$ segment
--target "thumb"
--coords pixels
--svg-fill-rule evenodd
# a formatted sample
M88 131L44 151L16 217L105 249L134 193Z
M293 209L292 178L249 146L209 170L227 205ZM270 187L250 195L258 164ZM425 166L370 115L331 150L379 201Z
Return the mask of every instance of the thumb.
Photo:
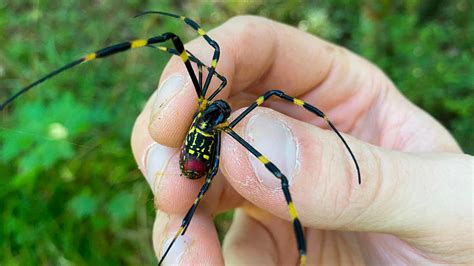
M243 120L234 130L238 133L278 167L288 177L293 200L302 222L305 226L323 229L379 232L395 234L403 238L430 237L432 242L434 232L438 241L458 237L469 239L469 222L461 226L458 221L469 221L470 206L469 171L472 160L469 156L450 154L423 154L405 153L387 150L362 142L348 136L344 136L352 150L360 166L362 180L362 184L358 184L357 173L351 158L342 142L333 132L290 118L270 109L257 108L251 117ZM285 219L290 220L279 181L255 158L246 149L229 137L225 137L222 152L222 169L230 184L244 197L259 207Z

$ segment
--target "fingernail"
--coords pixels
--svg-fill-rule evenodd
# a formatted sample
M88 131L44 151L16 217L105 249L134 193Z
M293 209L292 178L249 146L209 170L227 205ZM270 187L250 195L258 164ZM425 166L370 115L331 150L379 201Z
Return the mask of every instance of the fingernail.
M183 90L185 83L184 77L180 74L174 74L167 79L162 83L158 89L152 108L152 117L159 113L176 94Z
M297 158L297 145L291 131L285 123L270 114L261 112L256 114L249 119L246 128L246 133L249 138L249 142L261 153L269 160L275 164L288 179L291 185L295 171L298 165ZM252 165L255 173L261 183L271 189L276 189L281 187L281 181L277 178L256 158L253 155L249 154Z
M178 237L171 248L166 256L166 257L163 262L163 265L179 265L191 242L191 240L188 236L184 235ZM171 236L166 240L164 244L161 252L161 256L165 253L172 241L174 236Z
M154 144L150 145L145 153L142 163L144 167L142 170L149 185L154 195L159 186L159 182L164 173L171 158L176 151L176 149L161 145L157 143L152 143Z

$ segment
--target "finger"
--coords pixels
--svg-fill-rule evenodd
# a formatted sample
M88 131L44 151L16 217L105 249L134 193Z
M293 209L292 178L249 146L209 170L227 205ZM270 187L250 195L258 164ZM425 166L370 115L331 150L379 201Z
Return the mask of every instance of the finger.
M227 78L228 86L222 92L221 98L234 97L242 93L260 94L269 89L282 89L294 96L308 94L305 98L314 104L318 104L324 109L330 109L358 93L364 96L356 101L364 108L368 105L360 102L370 102L380 92L367 86L374 73L373 66L342 48L329 43L289 26L258 17L245 16L232 19L208 33L221 45L221 57L216 70ZM150 128L152 137L160 143L175 147L180 145L187 130L193 114L196 110L196 95L182 62L177 58L172 58L164 71L158 95L162 92L171 91L171 95L165 92L163 97L157 97L156 109L152 114ZM185 46L205 62L209 63L211 49L200 40L195 40ZM176 77L176 73L180 75L179 82L170 81L170 77ZM210 91L216 90L218 81L214 79L215 83L211 84ZM317 91L309 93L317 87ZM263 42L261 36L266 36ZM350 115L357 115L355 111ZM294 110L290 107L285 109Z
M250 16L241 16L232 19L208 33L221 45L221 58L216 70L228 79L228 87L221 92L220 98L241 98L241 94L259 95L270 89L281 89L291 95L317 106L328 114L340 130L354 132L368 142L379 143L387 148L410 151L424 151L431 150L460 152L459 146L446 130L431 117L405 99L396 89L392 82L378 69L370 63L345 49L298 30L292 27L262 18ZM179 58L172 57L161 78L163 84L158 91L169 91L174 92L157 98L150 125L150 135L159 143L174 147L181 145L197 106L195 92L183 65ZM312 116L287 103L277 102L268 104L281 112L304 121L324 125ZM185 46L206 63L210 63L211 48L200 39L191 42ZM164 82L180 74L180 82ZM217 88L217 79L213 79L210 88L211 92ZM408 139L396 133L400 131L414 136ZM416 131L413 125L421 125ZM393 128L401 129L395 132Z
M181 213L191 206L194 199L203 183L202 180L190 180L181 175L179 164L179 157L180 149L168 147L155 142L151 137L147 128L149 121L150 106L148 103L135 122L132 134L132 149L135 159L152 190L155 196L155 203L157 208L160 208L168 213Z
M211 215L203 211L198 210L195 215L192 224L183 236L179 236L169 251L162 265L194 265L198 264L207 265L223 265L223 258L216 230ZM184 214L173 214L169 215L161 211L157 211L153 231L153 242L156 256L159 260L165 252L172 240L181 224L181 219Z
M223 252L226 263L230 265L245 265L249 264L264 265L277 265L279 254L274 240L271 235L262 224L248 216L241 210L236 210L234 214L233 222L226 235L223 246Z
M304 226L326 229L381 232L394 234L421 244L432 245L432 241L466 243L473 235L469 233L471 206L471 172L473 160L467 156L448 154L423 154L403 153L382 149L345 136L360 165L363 184L358 184L355 168L344 146L334 133L285 116L270 109L256 109L252 117L239 124L236 130L276 165L289 179L294 202ZM226 135L223 141L221 168L230 184L245 198L259 207L285 219L290 219L280 186L279 181L272 175L247 150Z
M131 143L133 154L138 165L149 185L153 193L155 194L159 185L159 182L164 175L172 157L180 152L178 149L164 146L155 142L151 137L148 130L150 107L151 104L149 100L144 109L135 122L133 130L132 129Z
M291 223L285 220L280 219L268 213L248 204L241 208L237 209L234 214L232 225L226 235L223 246L223 252L226 263L240 265L252 264L263 265L294 265L298 263L299 258L299 254L295 248L296 242Z

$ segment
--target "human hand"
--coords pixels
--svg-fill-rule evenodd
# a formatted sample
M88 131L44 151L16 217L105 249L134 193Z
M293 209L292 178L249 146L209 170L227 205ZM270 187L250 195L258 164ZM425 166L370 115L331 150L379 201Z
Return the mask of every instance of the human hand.
M332 131L324 129L324 121L293 105L277 100L266 104L267 108L257 108L234 129L278 166L290 180L290 190L305 230L308 252L308 263L341 264L378 264L473 263L472 192L473 158L464 154L451 136L437 121L403 97L388 78L372 64L344 49L288 26L261 18L245 16L232 19L208 33L219 43L222 53L216 70L230 82L219 96L228 101L234 110L247 106L267 90L278 89L316 106L326 113L338 129L355 137L345 136L360 165L363 183L359 186L353 164L342 143ZM223 134L220 170L193 219L186 235L179 238L165 261L169 263L198 264L244 264L297 264L298 255L292 227L279 181L264 168L251 154L232 139ZM154 192L157 211L153 234L155 251L158 257L167 245L166 241L175 234L185 213L192 204L204 180L196 181L180 176L178 148L182 143L197 105L196 95L182 62L174 56L162 74L160 88L137 119L132 135L132 146L135 157ZM233 208L238 208L221 250L212 218L214 214ZM211 49L200 40L195 40L185 47L205 62L210 63ZM211 92L217 88L216 81L210 87Z

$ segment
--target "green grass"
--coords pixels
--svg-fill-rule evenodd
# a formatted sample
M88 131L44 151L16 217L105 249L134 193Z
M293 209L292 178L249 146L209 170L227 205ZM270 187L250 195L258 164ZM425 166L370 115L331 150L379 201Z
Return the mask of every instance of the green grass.
M59 76L24 95L1 115L0 140L0 264L5 265L81 265L152 264L156 262L151 246L151 231L154 214L152 196L133 159L129 143L132 125L146 100L154 90L163 68L169 57L154 50L142 49L80 67ZM469 1L458 1L442 4L437 1L365 1L361 4L346 0L320 1L315 5L305 1L282 1L269 5L264 1L174 4L169 1L97 1L11 1L0 3L0 100L47 72L100 47L125 40L154 35L167 31L175 32L188 40L196 36L177 20L158 18L131 19L137 12L150 9L170 11L196 18L207 30L238 14L256 14L294 25L347 47L379 65L407 96L438 119L452 132L466 152L474 153L474 120L473 39L474 21L468 11ZM228 213L217 218L221 233L227 228L232 215Z

